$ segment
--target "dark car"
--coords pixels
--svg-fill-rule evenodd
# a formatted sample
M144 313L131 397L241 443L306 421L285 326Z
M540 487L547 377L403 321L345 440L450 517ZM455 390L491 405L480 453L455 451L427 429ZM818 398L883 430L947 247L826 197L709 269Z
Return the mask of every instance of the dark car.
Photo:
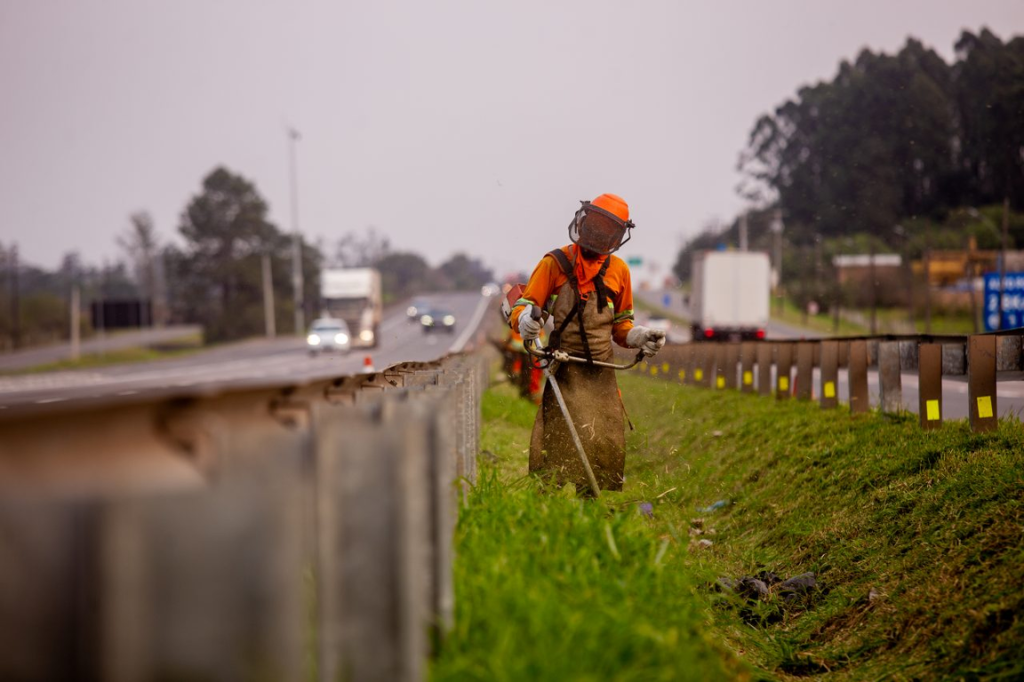
M457 318L449 311L436 308L431 308L422 311L419 320L424 333L428 333L432 331L445 331L449 333L454 333Z

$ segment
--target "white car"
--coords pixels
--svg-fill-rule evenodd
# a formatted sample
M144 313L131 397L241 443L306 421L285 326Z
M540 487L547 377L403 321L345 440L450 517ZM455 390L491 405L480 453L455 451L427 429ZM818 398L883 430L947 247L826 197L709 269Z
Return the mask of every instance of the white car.
M423 313L427 311L429 307L429 302L426 300L421 298L417 298L412 300L406 311L408 322L418 322Z
M337 318L319 318L312 323L306 339L308 349L311 355L315 356L321 352L333 352L348 353L351 348L351 334L345 321Z

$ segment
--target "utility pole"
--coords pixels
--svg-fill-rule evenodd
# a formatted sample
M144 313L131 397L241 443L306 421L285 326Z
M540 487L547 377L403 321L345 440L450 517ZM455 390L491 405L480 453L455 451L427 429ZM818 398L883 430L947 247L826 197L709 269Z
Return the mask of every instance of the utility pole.
M276 335L276 328L274 298L272 281L271 262L270 255L266 253L262 255L262 268L263 288L265 327L265 333L268 338L274 338Z
M292 250L293 271L292 278L294 301L295 335L302 335L305 327L304 319L303 298L304 283L302 268L301 237L299 232L296 157L296 144L300 137L299 132L293 128L288 129L290 173L291 201L291 217L293 237Z
M80 289L77 283L72 284L70 307L70 331L71 353L71 360L77 361L80 357Z
M21 343L20 312L19 269L17 244L12 244L9 253L9 269L8 274L9 278L10 300L11 328L11 338L12 350L20 347Z
M998 322L995 330L1001 330L1003 325L1003 295L1005 284L1006 263L1008 246L1009 204L1009 197L1004 197L1001 243L1001 250L999 270L998 305Z
M740 216L739 231L739 251L744 252L748 251L748 226L747 213L745 212Z

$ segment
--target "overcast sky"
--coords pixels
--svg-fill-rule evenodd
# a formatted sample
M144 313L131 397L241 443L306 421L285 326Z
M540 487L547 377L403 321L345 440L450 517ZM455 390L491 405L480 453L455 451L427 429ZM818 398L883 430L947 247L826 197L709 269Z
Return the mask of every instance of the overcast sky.
M419 252L435 266L458 250L481 258L501 274L514 268L529 271L544 252L567 242L566 227L580 200L613 191L629 201L637 228L621 254L645 259L635 278L661 278L673 264L680 245L712 219L730 220L740 209L736 160L756 119L792 95L800 85L834 77L840 59L853 59L863 47L894 53L911 34L951 61L959 31L987 26L1004 39L1024 33L1024 0L819 0L647 1L556 0L501 2L484 0L311 2L246 0L0 0L0 243L17 242L23 260L50 268L72 249L94 264L122 257L114 243L133 211L150 211L164 240L176 239L179 215L208 172L221 164L255 182L279 228L291 230L286 125L302 131L298 149L299 229L309 238L333 242L342 234L375 226L398 249Z

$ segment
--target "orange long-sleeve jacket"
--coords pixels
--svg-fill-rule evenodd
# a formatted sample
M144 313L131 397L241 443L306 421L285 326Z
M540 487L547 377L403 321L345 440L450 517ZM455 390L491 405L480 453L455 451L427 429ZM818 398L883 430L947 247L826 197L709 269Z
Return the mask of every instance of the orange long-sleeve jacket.
M577 265L577 277L580 283L580 293L585 298L596 289L592 278L606 258L611 259L603 279L612 299L613 313L613 340L622 347L626 347L626 336L633 327L634 314L630 272L626 262L614 255L609 256ZM519 317L527 304L545 307L552 295L556 295L568 278L554 258L546 254L535 268L521 298L515 304L510 319L512 329L518 330ZM572 244L561 248L570 262L574 262L576 245Z

